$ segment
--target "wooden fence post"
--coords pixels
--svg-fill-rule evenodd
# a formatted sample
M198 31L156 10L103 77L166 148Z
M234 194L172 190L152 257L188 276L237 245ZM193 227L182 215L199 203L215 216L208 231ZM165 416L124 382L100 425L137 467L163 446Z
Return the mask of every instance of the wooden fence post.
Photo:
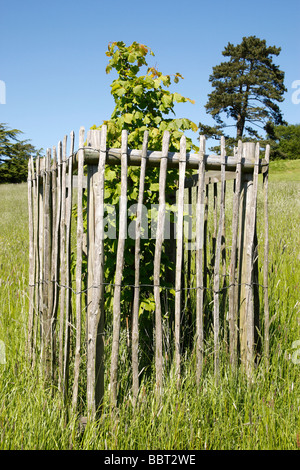
M146 167L147 155L148 139L149 135L148 131L145 131L144 136L141 161L141 165L139 185L138 207L137 208L135 242L135 274L134 295L132 321L132 362L133 384L133 403L136 404L139 388L139 364L138 359L139 337L138 322L139 324L139 308L140 300L139 302L140 288L140 246L141 232L142 210L144 194Z
M167 169L168 152L170 137L170 133L166 130L163 136L162 151L160 164L159 185L159 204L157 226L154 260L154 289L155 311L155 356L156 378L156 388L158 393L161 394L162 390L163 372L163 361L162 326L162 317L160 293L160 269L162 246L164 238L165 216L166 205L165 196Z
M252 364L253 366L255 317L254 306L255 302L254 297L253 280L254 246L256 223L256 211L258 178L259 156L259 144L251 143L243 143L244 156L247 161L252 160L254 164L254 168L253 173L243 174L242 183L242 203L241 226L240 249L240 292L239 296L240 312L240 339L241 361L249 378L251 375Z
M196 206L196 345L197 369L196 373L197 381L197 385L199 385L203 364L203 351L204 341L203 318L204 281L203 270L204 270L203 263L204 237L205 202L205 137L200 135L199 169L198 170L198 190Z
M103 250L104 238L104 223L103 219L104 209L104 185L106 153L106 127L102 125L98 167L88 165L88 301L87 324L87 401L89 417L94 417L97 412L100 412L100 407L102 403L104 391L104 366L103 362L104 346L103 329L104 325L103 310L103 296L104 288L103 284L104 256ZM90 134L91 142L95 147L98 135Z
M51 327L52 305L49 304L51 298L50 291L52 289L51 276L51 255L52 223L51 204L52 197L51 190L51 175L50 171L51 163L51 149L47 149L47 154L45 160L44 178L43 205L44 209L43 216L43 227L44 231L43 242L43 316L43 358L45 377L46 380L50 379L51 373Z
M73 411L76 411L78 396L79 376L81 355L80 357L81 349L81 326L82 294L82 264L83 258L82 254L83 250L83 234L84 230L83 225L83 188L84 166L84 137L85 131L84 127L81 127L79 133L78 169L78 178L77 201L77 240L76 263L76 335L75 352L74 375L73 387L72 404Z
M60 231L60 294L60 311L59 334L59 379L58 386L59 390L65 394L64 371L64 336L65 314L66 282L66 188L67 150L67 136L65 136L63 140L62 151L62 171L61 194L61 208Z
M238 330L237 319L236 296L236 276L237 254L238 231L240 196L241 184L241 171L242 149L242 140L238 142L237 158L236 177L235 184L235 190L233 198L232 232L232 236L231 257L229 269L229 332L230 354L230 361L232 366L235 367L237 363L237 334Z
M69 365L70 343L70 332L71 310L72 305L71 302L71 268L70 261L71 251L71 226L72 204L73 187L72 186L73 179L72 174L73 171L72 166L72 160L74 149L74 141L75 137L74 132L71 132L70 137L70 151L67 163L67 171L68 169L66 184L66 229L65 240L66 244L65 261L66 265L65 272L66 297L65 302L65 328L64 343L63 378L65 394L68 392L69 376Z
M33 159L31 156L28 162L28 213L29 217L28 221L29 227L29 305L28 320L27 353L30 360L32 357L32 344L34 317L34 303L35 281L35 257L34 234L34 194L33 181L35 176L33 166Z
M182 271L183 249L183 226L184 204L184 188L186 164L186 140L185 136L182 136L180 142L180 151L179 174L178 203L177 211L176 249L175 294L175 362L177 379L177 383L179 383L180 375L180 361L181 357L180 346L180 335L181 313L181 289Z
M265 153L265 158L267 166L264 171L263 177L264 191L264 235L265 239L264 246L264 277L263 275L264 283L264 351L266 360L267 368L269 364L269 326L270 322L269 317L269 309L268 286L268 280L269 258L269 228L268 205L268 179L269 165L270 145L267 145Z
M117 380L118 366L119 346L120 330L121 308L121 287L124 262L125 241L127 232L127 153L128 149L127 145L128 139L128 132L123 129L122 134L121 170L121 194L120 198L119 231L116 265L115 283L113 305L113 334L112 347L110 387L111 387L111 400L113 405L116 405L117 401Z
M220 342L219 338L220 322L219 293L220 295L220 263L221 247L223 228L225 213L225 139L222 135L221 140L221 189L220 204L219 223L217 236L216 243L215 262L214 267L214 281L213 285L214 293L214 360L215 374L217 381L219 374L219 364Z

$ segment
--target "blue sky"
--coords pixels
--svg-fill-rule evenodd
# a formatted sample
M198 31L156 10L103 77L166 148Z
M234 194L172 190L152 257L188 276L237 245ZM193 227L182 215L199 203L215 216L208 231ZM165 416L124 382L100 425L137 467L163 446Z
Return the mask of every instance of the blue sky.
M6 104L0 104L0 122L6 123L11 128L18 128L24 132L23 139L28 139L38 148L51 147L74 129L78 141L78 133L80 126L90 127L110 117L114 104L110 91L110 84L115 77L113 73L106 75L107 58L105 54L109 41L123 41L128 45L135 41L145 44L153 50L155 57L149 57L149 65L156 65L161 72L168 74L179 72L185 78L170 89L195 100L195 104L177 104L176 117L186 117L197 123L202 122L213 125L213 121L204 108L208 95L212 90L208 80L213 67L223 60L222 51L228 42L239 44L244 36L254 35L267 41L267 45L275 45L282 48L281 55L274 60L285 73L285 85L288 89L281 107L286 121L293 124L300 123L300 104L292 103L293 82L300 79L300 0L253 0L249 3L238 0L218 0L212 1L190 0L186 2L165 0L144 2L140 0L112 1L91 0L86 2L65 0L46 2L32 0L1 3L0 10L0 79L6 84ZM195 133L194 142L198 139Z

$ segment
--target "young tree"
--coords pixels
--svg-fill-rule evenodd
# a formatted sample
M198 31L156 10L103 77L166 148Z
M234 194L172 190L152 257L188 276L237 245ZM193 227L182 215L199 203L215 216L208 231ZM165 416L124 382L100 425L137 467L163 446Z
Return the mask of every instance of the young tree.
M217 123L215 128L199 123L200 132L204 133L209 137L217 137L223 134L223 129L232 126L236 127L236 139L242 138L245 134L253 138L259 138L257 129L266 130L267 124L280 125L284 124L283 117L278 104L284 100L283 95L286 90L284 83L284 72L280 70L278 66L273 63L273 56L279 56L281 49L274 46L267 46L265 41L254 36L244 37L241 43L235 46L229 42L222 53L229 60L214 67L209 79L214 90L208 97L208 101L205 107ZM226 124L223 117L224 113L227 119L232 118L235 124Z
M107 145L111 147L120 148L122 128L128 130L128 147L137 149L142 148L144 131L149 131L148 148L152 150L161 150L163 133L167 130L171 132L169 151L178 151L182 134L187 130L198 131L197 125L188 119L175 117L175 103L194 102L176 92L172 93L168 89L172 82L176 83L183 78L180 73L169 75L164 75L154 67L149 67L147 61L149 55L154 56L153 52L145 45L134 42L128 47L123 41L110 43L106 55L110 58L105 72L115 71L117 75L111 85L111 93L114 99L115 105L111 118L98 127L94 125L91 129L99 129L103 124L107 125ZM153 263L155 247L155 240L149 239L141 239L141 260L143 267L140 280L141 284L148 285L153 281ZM105 204L114 205L118 202L121 190L120 177L120 167L107 166L105 181ZM157 204L158 200L159 178L159 168L152 168L146 173L144 197L143 203L150 209L152 204ZM127 238L126 243L122 284L125 286L134 285L134 240ZM104 239L106 255L105 268L105 282L113 285L116 267L115 256L117 245L117 240ZM144 323L148 321L152 329L152 314L155 307L152 288L144 287L141 291L141 301L140 306ZM128 167L128 207L132 203L137 203L140 168ZM133 297L133 289L125 287L122 291L122 317L130 319ZM167 250L162 256L161 271L165 270L162 283L168 284L174 267ZM178 178L177 170L168 170L166 193L174 193ZM113 290L107 287L105 299L107 313L113 300ZM197 150L191 139L187 138L187 150ZM149 234L151 225L149 218Z
M111 83L111 93L115 102L115 108L109 120L102 122L108 126L108 146L121 147L121 129L127 129L129 133L128 145L132 148L140 148L142 144L144 131L149 130L149 149L154 150L161 150L162 137L165 130L170 131L171 135L170 150L179 150L179 141L182 134L185 130L197 131L197 125L186 118L177 119L169 117L170 113L175 116L174 107L175 103L195 102L177 93L172 93L166 89L171 85L171 76L162 74L154 67L149 67L146 59L147 55L154 56L153 52L147 46L134 42L128 47L122 41L109 44L106 54L110 58L105 73L109 73L114 69L119 76ZM179 79L184 79L180 73L176 73L173 77L174 83L178 83ZM188 148L196 149L191 140L187 139ZM146 66L146 75L141 74L141 69Z

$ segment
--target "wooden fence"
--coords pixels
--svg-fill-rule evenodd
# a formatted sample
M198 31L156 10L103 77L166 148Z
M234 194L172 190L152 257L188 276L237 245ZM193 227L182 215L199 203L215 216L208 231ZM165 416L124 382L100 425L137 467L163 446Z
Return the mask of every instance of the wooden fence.
M127 287L124 283L124 259L126 247L128 203L127 197L128 166L140 166L135 227L134 258L132 262L134 273L132 307L127 330L130 335L132 378L132 395L135 403L139 393L140 357L140 328L142 236L142 216L146 176L159 166L158 209L152 279L147 286L154 296L153 313L156 383L158 392L162 391L165 357L163 292L165 288L175 296L168 313L173 334L173 359L178 380L180 380L183 345L183 325L188 312L192 319L189 335L193 340L188 343L196 358L196 384L200 383L209 333L213 332L214 369L217 378L219 373L220 353L224 341L228 347L228 355L233 368L240 364L251 374L257 348L256 329L264 330L264 346L267 359L269 346L268 281L268 204L267 198L269 147L261 160L259 144L239 142L233 156L226 156L225 139L221 139L220 155L206 155L205 150L205 137L200 137L200 149L198 154L187 153L185 138L181 139L179 153L169 152L169 132L164 134L161 152L148 150L148 134L145 133L142 150L129 150L127 131L123 131L121 149L108 149L106 145L106 127L102 126L101 130L88 131L86 137L84 128L80 128L78 151L74 150L75 132L71 132L69 152L66 137L43 158L31 159L28 169L29 235L29 294L28 353L32 361L41 360L46 378L55 381L66 398L72 398L73 409L77 408L80 379L86 384L87 409L93 416L102 403L105 391L105 348L110 345L109 391L113 405L117 403L119 354L122 319L122 290ZM112 316L107 313L105 268L108 256L105 250L104 204L105 200L105 169L110 165L121 165L121 192L118 207L119 212L114 282L109 286L113 291ZM162 259L165 243L167 173L170 168L177 168L176 215L176 237L168 248L174 260L171 287L165 283ZM259 173L263 173L264 191L264 222L263 281L258 278L258 242L256 224L258 183ZM188 251L184 227L186 216L194 225L195 239ZM225 223L228 180L232 180L230 221ZM77 205L76 218L72 212L72 202ZM185 212L186 201L190 211L196 211L188 216ZM111 341L106 343L107 331L112 332ZM259 297L259 285L263 292L263 302ZM187 170L193 170L193 176L186 177ZM208 227L212 216L212 229ZM225 235L229 228L231 235Z

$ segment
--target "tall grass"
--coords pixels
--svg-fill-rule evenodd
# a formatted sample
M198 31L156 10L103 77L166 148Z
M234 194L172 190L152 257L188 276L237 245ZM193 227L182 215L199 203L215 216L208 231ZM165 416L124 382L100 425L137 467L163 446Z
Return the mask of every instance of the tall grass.
M253 381L249 382L241 371L234 373L229 368L226 353L221 358L220 379L216 385L213 370L213 358L208 344L203 376L199 392L195 386L195 359L193 355L184 358L182 386L177 388L172 368L165 378L163 397L159 400L154 393L155 379L153 375L145 376L142 381L139 406L133 411L130 387L130 373L128 369L125 334L120 349L120 366L123 372L120 387L123 399L116 410L111 411L105 395L104 413L99 422L88 424L83 435L79 433L77 416L68 415L58 390L45 386L38 365L32 368L26 361L25 344L27 325L28 293L28 246L27 185L0 186L0 339L5 345L6 363L0 364L0 449L169 449L298 449L300 438L300 364L293 360L292 342L300 339L300 238L299 227L300 205L300 183L270 181L270 308L272 317L270 366L268 371L263 362L254 372ZM260 215L264 207L260 193L258 209ZM259 242L262 251L263 239L260 235ZM259 224L263 217L258 216ZM83 403L81 413L85 412Z

